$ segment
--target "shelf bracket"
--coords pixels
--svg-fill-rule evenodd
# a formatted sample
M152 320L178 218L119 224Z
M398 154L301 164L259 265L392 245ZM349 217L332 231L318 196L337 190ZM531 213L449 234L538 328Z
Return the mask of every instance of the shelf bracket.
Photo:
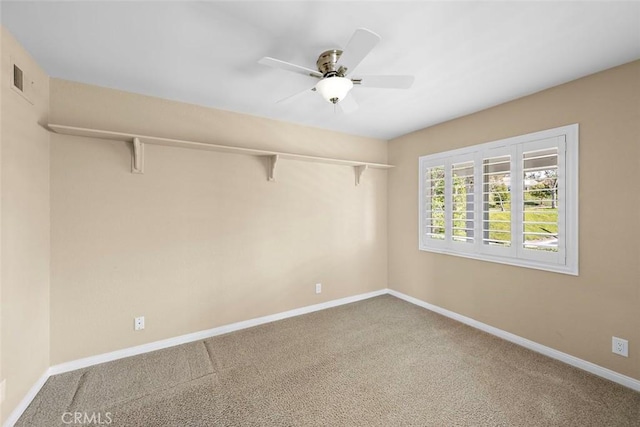
M268 181L275 181L275 170L277 162L280 156L276 155L270 155L272 156L268 156Z
M135 174L144 174L144 143L141 142L139 138L134 138L133 141L132 169L131 172Z
M357 187L360 183L364 172L368 167L368 165L357 165L359 166L354 166L355 176L355 184Z

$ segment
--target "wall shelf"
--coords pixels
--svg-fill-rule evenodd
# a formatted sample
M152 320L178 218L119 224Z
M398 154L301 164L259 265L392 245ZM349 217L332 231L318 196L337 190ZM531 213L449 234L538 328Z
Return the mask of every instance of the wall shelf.
M292 153L220 145L151 136L77 127L55 124L48 124L48 130L61 134L127 142L132 144L132 173L142 174L144 170L144 144L160 145L213 151L247 155L268 158L267 180L275 181L276 166L281 159L304 161L350 166L354 168L356 186L360 183L364 171L369 168L380 169L388 169L395 166L386 164L312 156Z

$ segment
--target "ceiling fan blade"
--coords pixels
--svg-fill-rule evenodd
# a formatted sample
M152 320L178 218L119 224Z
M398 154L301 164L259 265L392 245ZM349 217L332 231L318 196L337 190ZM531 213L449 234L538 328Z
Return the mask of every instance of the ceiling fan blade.
M321 78L322 74L316 70L315 70L297 65L273 58L269 57L264 57L257 62L260 64L297 73L302 74L313 77Z
M363 76L353 79L355 83L365 87L382 88L409 89L413 84L415 79L414 76L408 75L375 75L373 76Z
M305 93L315 91L315 86L313 87L307 88L302 91L300 91L288 96L277 101L276 100L276 104L280 104L281 103L286 102Z
M346 75L350 74L380 41L381 37L375 33L369 30L363 28L359 28L354 33L344 49L342 54L338 62L338 65L344 67L346 70Z
M337 104L341 109L344 113L351 113L355 111L359 108L358 104L355 99L351 93L348 93L346 97Z

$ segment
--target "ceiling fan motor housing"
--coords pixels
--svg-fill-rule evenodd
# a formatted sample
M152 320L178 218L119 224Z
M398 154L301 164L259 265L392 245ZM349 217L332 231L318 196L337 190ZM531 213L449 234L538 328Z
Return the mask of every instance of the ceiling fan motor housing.
M343 52L342 50L334 49L323 52L320 55L316 63L318 71L322 73L324 78L336 76L343 77L347 70L341 66L337 66L338 61Z

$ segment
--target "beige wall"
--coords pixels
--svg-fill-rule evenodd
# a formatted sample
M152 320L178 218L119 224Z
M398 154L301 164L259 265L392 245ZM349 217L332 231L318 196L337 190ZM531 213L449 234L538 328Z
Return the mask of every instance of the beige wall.
M640 60L603 72L471 115L435 126L395 139L389 143L389 162L397 166L389 172L389 287L450 310L635 378L640 379L640 194L637 190L640 157ZM580 124L580 275L577 277L418 251L418 156L425 155L573 123ZM613 335L629 339L629 359L611 353L611 339Z
M1 67L0 86L1 110L0 144L1 156L0 169L1 197L2 203L0 211L1 233L0 279L1 323L0 379L6 379L6 399L2 406L1 421L5 420L11 412L49 366L49 133L37 123L46 123L49 106L49 78L3 27L1 33ZM12 68L10 58L14 59L32 81L32 104L10 88Z
M267 182L267 164L264 158L150 145L145 146L145 174L131 175L131 147L124 143L52 134L51 157L52 255L51 360L54 364L348 296L385 288L387 279L387 171L367 170L362 185L355 187L353 167L285 160L278 162L275 182ZM387 142L347 135L54 79L51 83L51 122L215 143L381 162L386 162ZM134 333L133 317L146 316L146 330ZM315 295L315 282L323 283L323 293Z

